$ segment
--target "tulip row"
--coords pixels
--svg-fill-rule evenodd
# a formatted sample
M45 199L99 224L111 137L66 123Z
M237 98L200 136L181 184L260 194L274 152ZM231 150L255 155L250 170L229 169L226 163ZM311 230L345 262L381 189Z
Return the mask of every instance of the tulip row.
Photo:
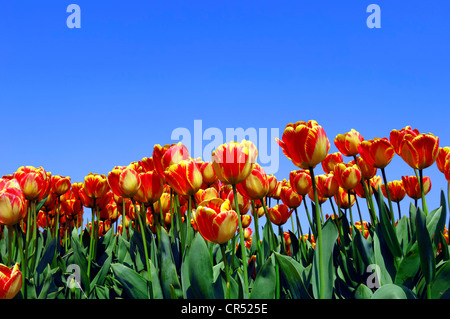
M450 147L439 147L439 138L407 127L391 131L389 138L366 140L355 130L335 136L334 143L339 152L329 153L330 143L323 128L316 121L289 123L277 142L285 154L298 169L291 172L288 178L278 181L274 175L268 176L257 162L258 151L252 142L246 140L222 144L213 151L210 162L192 158L183 144L155 145L152 157L114 168L106 175L89 173L82 183L71 183L70 177L54 175L40 167L25 166L0 180L1 266L0 296L6 298L83 298L147 298L355 298L396 295L432 298L445 296L450 286L441 282L449 270L448 232L445 226L446 214L445 195L441 195L441 208L428 211L425 197L431 189L431 181L422 171L435 163L450 184ZM416 173L395 181L387 181L386 168L397 153ZM77 283L83 295L77 290L67 289L70 283L55 279L73 263L81 267L82 281ZM371 264L384 268L378 282L383 289L368 287L365 269ZM407 196L414 200L407 216L402 216L399 203ZM362 219L358 198L365 199L371 222ZM299 216L302 203L309 225L307 231L303 231ZM83 226L85 208L91 210L90 222ZM328 199L332 210L331 214L323 214ZM291 219L291 231L283 232L283 226ZM354 221L353 210L356 202L359 220ZM392 202L397 203L398 217L396 221ZM325 173L317 174L315 170L319 163ZM352 159L347 164L344 157ZM265 218L266 224L259 224Z

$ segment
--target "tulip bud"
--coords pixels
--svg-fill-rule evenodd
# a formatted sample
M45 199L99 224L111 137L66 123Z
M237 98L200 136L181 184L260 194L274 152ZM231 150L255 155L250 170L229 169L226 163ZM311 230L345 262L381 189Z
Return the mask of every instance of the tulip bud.
M360 133L353 129L351 129L351 131L344 134L338 134L334 140L334 142L336 146L341 153L346 156L356 156L358 153L358 147L360 144L364 139L360 134Z
M57 175L55 175L51 177L51 191L56 194L58 195L62 195L69 191L71 187L71 181L70 177L64 177Z
M285 224L291 215L292 211L287 208L289 207L283 204L280 204L275 206L268 209L268 213L270 221L274 224L277 225L281 225Z
M291 171L289 175L289 182L293 189L296 193L303 196L307 194L312 188L312 184L311 177L309 171L300 169L300 170L295 171Z
M387 138L375 138L372 140L362 141L358 148L361 157L370 165L376 168L383 168L387 166L391 161L395 154L394 148Z
M350 190L356 187L360 183L361 179L361 172L357 166L350 164L340 163L335 166L334 174L338 182L339 186L347 190Z

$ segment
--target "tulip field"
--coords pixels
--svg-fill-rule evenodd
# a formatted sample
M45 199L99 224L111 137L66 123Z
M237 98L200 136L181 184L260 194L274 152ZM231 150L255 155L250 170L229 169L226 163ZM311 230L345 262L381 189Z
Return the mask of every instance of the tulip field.
M112 167L108 174L91 173L77 183L69 177L50 174L51 168L22 166L14 172L5 172L0 182L0 299L394 299L450 299L450 259L448 225L449 194L441 191L438 208L426 206L432 183L425 170L435 164L450 184L450 147L439 145L439 138L431 133L422 133L408 126L398 130L394 128L387 137L366 139L354 129L330 139L325 129L314 120L287 124L280 139L276 140L284 154L293 164L289 176L267 175L258 163L258 150L251 141L230 141L217 147L208 159L192 158L184 144L156 145L149 156L125 166ZM400 157L411 173L400 180L387 180L386 173L394 156ZM399 201L408 202L409 210L400 212ZM330 154L330 140L340 152ZM361 209L368 211L368 221L362 218Z

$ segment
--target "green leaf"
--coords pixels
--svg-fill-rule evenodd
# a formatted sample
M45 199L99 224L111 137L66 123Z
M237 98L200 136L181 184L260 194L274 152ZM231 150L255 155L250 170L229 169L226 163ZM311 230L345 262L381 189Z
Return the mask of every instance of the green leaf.
M80 244L77 238L72 236L71 241L71 245L73 249L75 263L79 266L80 270L81 281L84 287L84 291L89 291L90 285L90 280L87 274L88 261L87 261L86 257L83 252Z
M54 257L56 248L56 238L53 238L49 243L48 241L41 259L40 259L38 264L36 268L36 272L40 274L43 272L47 265L51 263Z
M420 207L419 207L416 218L416 235L419 249L420 261L421 269L427 283L431 283L434 277L436 269L436 263L430 237L426 225L426 218L424 213Z
M388 210L385 204L381 190L379 187L378 197L380 212L380 219L381 231L383 235L383 238L392 254L395 257L401 257L403 253L398 241L395 230L390 219L388 215Z
M338 231L336 226L334 222L330 217L325 223L322 229L323 258L322 262L324 266L325 277L324 275L325 282L323 287L325 288L324 295L323 295L325 299L331 299L333 295L333 291L335 275L335 269L333 265L333 250L335 246L335 243L338 237ZM312 281L313 293L315 298L319 298L320 281L319 266L319 241L320 240L316 239L316 245L313 260L312 277Z
M123 287L124 292L128 298L135 299L149 299L148 281L142 276L133 270L120 263L116 263L111 265L112 270L116 279L120 282Z
M250 294L249 299L273 299L275 296L276 282L276 278L275 267L273 261L273 255L267 259L263 266L262 266L255 279L252 290Z
M103 285L104 281L105 278L109 271L112 259L112 256L109 256L106 261L105 261L95 277L92 281L90 285L90 289L92 290L96 285Z
M355 292L355 299L371 299L373 296L373 294L370 288L363 284L360 284L357 288Z
M284 278L287 285L287 289L291 292L292 297L295 299L312 299L308 292L303 282L302 277L302 273L304 270L303 266L292 258L288 256L283 255L276 253L274 253L276 260L280 267L280 273Z
M380 285L388 284L392 284L395 277L396 270L394 264L394 258L386 244L383 240L382 233L380 229L380 223L378 223L376 227L375 231L373 235L374 259L375 263L380 269L379 276L378 280Z
M416 298L412 291L405 287L401 285L389 284L387 284L380 287L380 288L376 290L371 299L416 299Z
M214 298L213 268L210 257L208 248L205 241L201 235L197 233L194 238L190 247L187 258L188 268L188 275L191 289L194 296L199 299L210 299Z
M173 291L177 292L178 297L181 298L182 294L181 286L179 281L177 271L172 253L171 245L170 240L166 231L164 228L161 228L160 237L160 265L161 263L160 279L163 292L165 298L171 298L171 286Z
M448 261L447 261L439 269L436 273L436 275L432 283L431 284L431 298L436 299L442 298L450 290L450 262Z
M420 269L420 257L418 249L418 245L417 244L412 247L410 251L405 254L400 263L397 270L394 283L404 285L410 286L406 283L409 281L413 287L414 285L414 279L419 271Z
M48 264L43 274L45 278L42 286L39 293L38 299L46 299L47 297L48 291L52 282L53 282L52 273L50 266Z

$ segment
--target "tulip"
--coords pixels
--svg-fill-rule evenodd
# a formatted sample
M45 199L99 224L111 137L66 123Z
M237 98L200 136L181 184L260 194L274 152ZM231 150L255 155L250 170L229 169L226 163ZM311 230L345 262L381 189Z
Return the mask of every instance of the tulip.
M203 182L209 187L216 183L218 180L216 173L215 174L214 168L212 162L208 162L198 161L197 164L200 171L202 175Z
M288 184L282 187L280 195L282 201L287 207L291 208L295 208L301 205L302 199L302 197L291 188L289 182Z
M134 196L134 199L139 202L146 204L152 204L158 201L163 193L164 187L164 178L155 171L147 171L147 172L139 174L140 186Z
M180 143L169 145L164 145L162 148L159 144L154 146L153 155L153 163L156 170L161 176L165 176L165 172L169 167L171 165L176 164L183 160L189 160L189 153L186 147L180 141Z
M327 173L334 172L334 168L336 164L341 163L343 162L343 158L342 153L338 152L334 152L336 153L331 153L327 155L323 161L321 163L323 169L325 173Z
M238 216L235 211L231 209L230 201L217 198L209 200L200 203L195 211L193 216L199 232L205 240L215 243L224 244L232 238L236 232L238 225Z
M257 151L253 143L245 140L240 143L233 141L219 146L212 153L212 164L218 178L222 183L236 185L245 180L252 171L253 165L256 161Z
M413 136L417 136L420 132L416 129L413 129L409 126L407 126L400 130L395 130L395 129L390 132L390 141L394 148L395 152L399 155L401 154L401 143L403 139L406 134L409 134Z
M284 154L292 161L295 166L305 169L313 168L318 164L325 159L330 147L330 143L323 128L314 120L310 120L309 122L299 121L294 124L290 123L286 126L282 136L282 140L275 139L282 149Z
M394 148L387 138L375 138L372 140L362 141L358 148L361 157L370 165L376 168L385 168L391 161L395 154Z
M134 168L128 167L115 167L112 171L108 173L107 181L109 186L113 192L116 196L121 196L125 198L131 198L138 192L141 185L141 181L139 175Z
M360 183L361 179L361 172L357 165L352 165L351 163L347 164L343 163L340 163L335 166L334 174L338 182L339 186L343 188L347 191L353 189Z
M105 175L101 174L97 174L89 173L86 177L85 175L84 184L84 189L87 196L91 198L96 199L100 198L106 194L109 190L110 189L107 178Z
M271 222L276 225L280 226L286 223L290 216L291 216L292 210L289 210L288 206L284 204L280 204L275 206L268 209L268 215Z
M337 179L333 173L328 173L330 174L325 174L317 175L316 177L316 181L318 192L323 197L328 198L332 197L336 195L339 189L339 184Z
M360 144L364 139L360 134L360 133L353 129L351 129L351 131L344 134L338 134L334 140L334 142L339 151L345 156L349 156L350 157L355 156L359 153L358 148Z
M18 262L12 267L10 268L3 264L0 264L0 299L13 299L21 289L23 284L22 279L22 274L20 271Z
M375 176L377 171L377 168L369 164L361 157L356 157L356 161L354 160L348 163L352 164L357 165L361 172L362 178L365 180L369 180Z
M430 166L435 162L438 156L439 148L439 138L430 133L426 134L421 133L417 135L406 134L403 139L400 145L400 155L405 162L411 167L415 169L421 170Z
M297 167L310 170L315 204L316 202L315 211L316 220L320 220L320 213L319 202L314 175L314 167L319 163L325 159L330 147L330 143L323 128L313 119L308 122L299 121L294 124L291 123L287 125L283 133L282 140L276 139L284 153ZM319 278L320 283L319 296L323 300L325 292L325 265L323 259L322 230L321 225L317 224L317 234L319 246L318 258L319 262Z
M344 209L348 209L352 207L355 204L356 200L355 195L349 193L344 189L340 187L338 192L335 197L336 203L341 206L340 207Z
M252 216L250 215L241 215L242 226L244 229L250 226L252 220Z
M27 207L25 198L20 186L16 179L12 179L12 180L5 182L0 189L0 224L11 226L16 224L25 217L27 211Z
M445 177L448 182L449 186L449 194L450 192L450 157L448 157L445 162L444 167L444 171ZM450 201L450 197L449 195L449 199Z
M392 181L388 182L387 186L391 195L391 200L398 203L399 202L406 196L406 191L403 185L403 181L393 180L395 181ZM383 193L383 194L387 199L386 190L386 184L382 184L381 189Z
M252 200L261 199L267 195L269 191L269 182L264 170L259 164L255 163L251 172L247 177L247 178L237 185L237 189L243 196L248 198Z
M402 181L407 195L411 198L415 200L417 200L421 198L421 189L419 181L416 176L402 176ZM423 177L424 193L425 195L428 194L431 189L432 184L431 183L431 179L428 177Z
M202 184L202 175L193 159L188 160L182 160L176 164L170 165L168 169L164 173L167 182L177 194L186 196L190 196L195 194L200 188Z
M309 193L309 192L312 188L312 184L311 177L309 171L300 169L301 170L291 171L289 175L289 182L293 189L296 193L303 196Z
M387 187L392 201L397 203L398 210L399 216L399 220L401 217L400 202L406 195L406 191L403 185L403 181L401 179L400 181L394 180L396 181L392 181L388 182ZM384 196L387 198L387 195L386 184L382 184L384 185L380 186Z
M147 172L155 170L155 166L153 162L153 158L152 157L148 158L149 157L144 157L140 162L139 160L139 164L142 168L143 172Z
M239 210L239 214L242 215L247 214L250 208L251 204L249 199L238 192L236 193L237 201L235 199L235 195L233 191L229 191L224 199L228 199L230 201L232 209L236 211ZM236 204L237 202L237 206L236 208Z
M446 146L447 147L440 147L439 150L438 155L436 159L436 163L439 170L441 172L445 174L445 164L446 160L450 158L450 147Z
M272 196L270 195L276 190L277 186L277 178L272 174L267 176L269 184L268 196Z
M56 194L60 196L66 193L70 190L71 186L71 181L70 177L64 177L57 175L53 175L55 176L51 176L51 191Z
M203 189L199 189L197 193L194 196L197 203L199 203L203 201L215 198L219 198L219 193L214 187L210 187L204 190Z
M41 199L45 193L48 188L49 179L46 171L42 167L36 168L29 166L21 166L14 174L14 178L17 179L26 199L31 201L35 201Z
M368 231L369 224L365 221L364 220L362 224L360 221L356 221L358 222L355 222L355 228L359 230L363 234L364 238L366 238L367 239L369 235L369 229ZM350 230L352 230L351 228Z

